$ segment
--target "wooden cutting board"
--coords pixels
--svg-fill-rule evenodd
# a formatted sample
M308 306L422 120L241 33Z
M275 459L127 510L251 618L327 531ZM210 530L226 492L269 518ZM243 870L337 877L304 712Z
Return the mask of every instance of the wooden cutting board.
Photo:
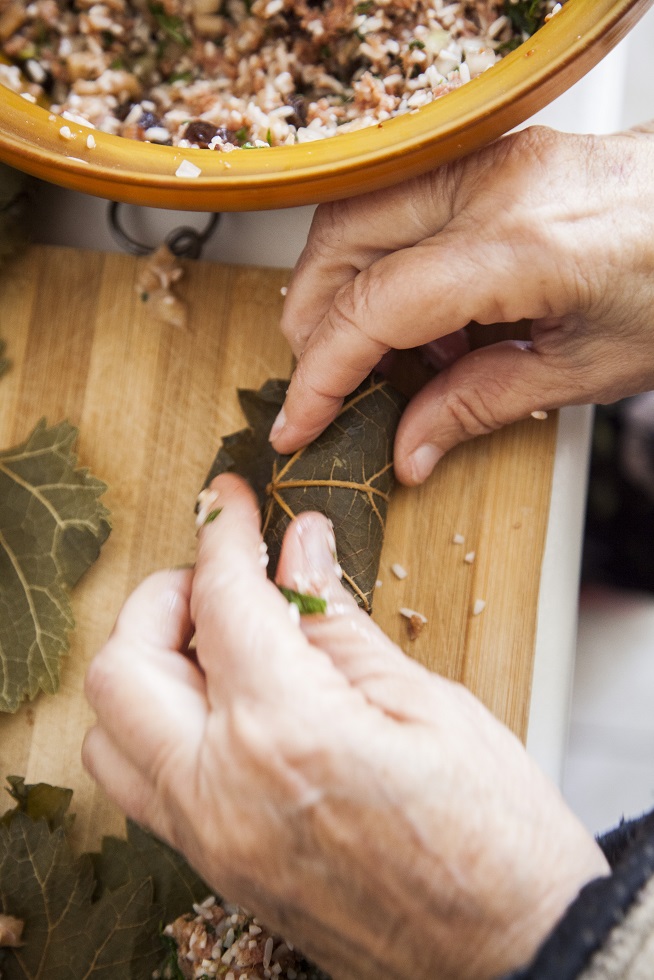
M287 271L189 262L178 290L190 310L188 331L163 325L150 318L135 285L142 260L120 255L35 246L3 273L0 282L0 332L14 366L0 381L0 448L22 442L42 415L52 424L66 417L79 428L78 460L109 485L104 501L112 513L113 531L97 563L73 591L76 625L57 696L41 696L12 716L0 716L0 780L11 773L74 788L75 844L84 849L96 847L103 832L122 832L122 819L82 769L80 758L81 737L93 719L82 694L85 667L107 637L124 597L146 574L160 567L192 561L195 543L193 504L222 436L243 426L236 396L237 387L257 387L269 376L288 377L292 355L277 329ZM404 650L431 669L464 683L524 740L526 733L532 672L540 572L547 522L556 433L556 417L541 421L531 419L458 448L442 461L432 479L420 490L399 489L392 500L373 616ZM429 621L419 639L410 641L400 606L419 610ZM408 576L399 581L390 570L395 561L406 568ZM477 599L486 600L484 611L472 614ZM452 543L455 533L465 537L464 545Z

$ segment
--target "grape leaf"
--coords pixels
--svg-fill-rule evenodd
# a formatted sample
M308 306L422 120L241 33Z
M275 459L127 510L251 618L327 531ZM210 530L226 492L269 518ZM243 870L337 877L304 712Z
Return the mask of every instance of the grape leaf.
M32 821L24 812L17 812L8 827L0 827L0 902L5 912L25 922L24 947L13 950L3 966L4 980L83 980L87 977L128 980L149 976L159 957L157 930L161 910L152 904L152 881L146 878L136 885L125 885L114 891L106 891L97 902L92 901L95 884L92 863L88 855L75 858L62 827L51 830L45 820Z
M31 784L26 784L24 778L19 776L7 776L9 794L16 802L17 806L6 812L0 820L0 824L9 825L17 812L23 812L33 820L44 818L52 831L58 827L68 828L74 817L67 813L72 797L72 790L55 787L45 783Z
M176 851L131 821L127 821L127 841L112 837L104 837L101 853L92 855L96 876L101 894L107 889L113 890L126 884L134 885L145 878L150 878L153 883L155 899L165 910L166 921L170 921L189 911L194 903L205 899L211 890Z
M316 510L325 514L333 522L339 561L343 570L343 581L363 608L370 612L383 540L388 501L394 484L392 468L392 449L396 428L406 400L384 380L371 375L345 402L335 421L312 443L292 455L278 455L267 440L270 428L283 402L288 382L270 379L259 391L239 390L239 401L250 427L224 438L205 483L221 472L233 471L248 479L258 497L262 509L264 534L270 556L269 573L274 576L285 530L293 517L303 511Z
M25 697L33 699L40 689L53 694L58 688L60 659L68 650L67 634L74 625L68 592L98 556L101 546L109 534L108 510L98 500L107 487L84 469L77 469L77 460L72 448L78 432L67 420L49 429L42 419L25 442L0 454L0 710L15 711Z
M24 921L24 947L6 950L2 966L4 980L146 980L168 952L160 933L161 924L189 911L194 903L204 899L210 890L175 851L135 825L128 822L128 840L105 837L101 854L74 856L65 834L71 818L65 815L71 796L71 791L42 784L28 787L20 777L10 777L11 795L21 800L0 825L0 911ZM36 819L32 814L38 810L43 814Z

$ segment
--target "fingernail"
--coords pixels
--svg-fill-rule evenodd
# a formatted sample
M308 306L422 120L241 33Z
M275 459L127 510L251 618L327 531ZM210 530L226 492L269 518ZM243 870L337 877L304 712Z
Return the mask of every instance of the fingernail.
M222 508L214 506L218 499L218 491L208 488L206 488L199 493L196 506L196 527L199 529L206 524L210 523L215 520L220 513Z
M335 541L332 529L320 524L302 528L299 536L299 540L304 560L301 564L300 569L293 574L293 585L298 592L311 595L322 595L334 578L340 579L342 573L337 559Z
M421 446L410 455L408 462L413 481L416 483L422 483L431 473L443 454L435 445L426 443Z
M269 436L269 441L273 441L282 431L286 425L287 419L284 406L282 406L271 428Z

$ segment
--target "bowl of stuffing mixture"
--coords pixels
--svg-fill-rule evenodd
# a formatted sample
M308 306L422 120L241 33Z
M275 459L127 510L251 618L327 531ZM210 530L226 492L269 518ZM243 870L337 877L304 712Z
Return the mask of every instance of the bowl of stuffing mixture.
M315 203L378 188L420 173L491 141L532 115L592 68L628 31L650 5L650 0L367 0L0 0L0 160L44 179L116 201L192 210L252 210Z

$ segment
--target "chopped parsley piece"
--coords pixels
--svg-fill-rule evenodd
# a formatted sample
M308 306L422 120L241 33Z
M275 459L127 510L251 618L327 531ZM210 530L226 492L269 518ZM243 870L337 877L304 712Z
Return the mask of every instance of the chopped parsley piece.
M363 0L363 2L357 3L353 11L357 14L367 14L371 12L374 7L374 3L373 0Z
M193 77L193 73L190 69L185 71L178 71L172 72L168 79L169 82L172 83L181 81L186 82L190 82Z
M287 600L297 606L302 615L325 614L327 607L327 602L324 598L301 593L283 586L278 586L281 592Z
M514 28L527 35L531 35L542 26L546 12L546 0L518 0L514 3L509 0L504 1L504 13L509 19Z
M185 25L183 19L177 16L170 15L166 14L162 5L158 3L149 3L149 9L161 31L172 40L185 47L189 47L192 43L190 38L185 32Z
M425 46L424 42L417 39L414 39L409 43L408 48L410 51L415 49L424 50Z

